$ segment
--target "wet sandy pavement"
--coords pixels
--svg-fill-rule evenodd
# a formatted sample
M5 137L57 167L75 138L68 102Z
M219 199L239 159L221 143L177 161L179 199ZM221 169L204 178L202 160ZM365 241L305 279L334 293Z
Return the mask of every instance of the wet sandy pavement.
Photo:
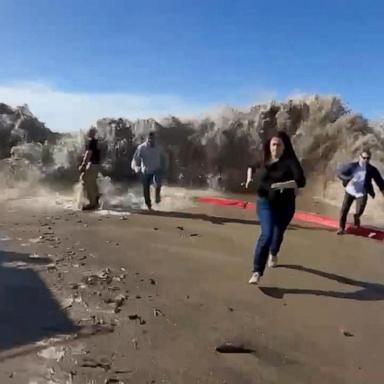
M48 208L37 212L3 206L1 227L0 284L1 321L0 326L0 383L320 383L378 383L384 380L381 359L384 310L383 252L382 243L350 236L336 237L333 232L293 224L287 234L279 268L267 272L259 287L248 286L253 244L259 229L252 212L235 209L200 206L179 212L135 213L128 215L100 215ZM215 349L222 344L245 348L251 353L219 353Z

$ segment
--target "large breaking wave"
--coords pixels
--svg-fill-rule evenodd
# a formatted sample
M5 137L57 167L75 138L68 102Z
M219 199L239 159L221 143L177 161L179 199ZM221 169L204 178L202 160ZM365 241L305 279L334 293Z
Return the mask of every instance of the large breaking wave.
M115 188L116 183L132 183L136 179L130 168L131 158L136 147L150 130L156 130L169 158L169 168L166 177L169 185L185 188L204 189L208 188L225 192L244 193L243 181L247 166L251 163L261 163L262 143L278 129L285 129L291 136L299 157L302 161L309 180L308 187L305 193L327 202L339 204L344 190L335 178L335 171L338 165L356 158L362 147L369 146L374 154L373 162L384 171L384 128L379 124L375 124L348 110L339 98L311 96L279 103L273 102L254 106L243 111L227 107L201 118L183 120L173 116L159 121L148 119L133 121L122 118L104 118L95 123L99 131L103 160L103 176L100 180L106 196L112 196L118 206L119 190ZM26 106L15 108L0 103L0 158L1 186L6 192L3 197L20 198L21 195L54 190L56 194L71 196L78 177L77 169L83 145L83 136L81 132L77 134L60 134L52 132L32 114ZM368 205L368 213L377 221L384 217L383 204L378 199ZM125 203L135 205L134 201L140 193L133 188L132 196Z

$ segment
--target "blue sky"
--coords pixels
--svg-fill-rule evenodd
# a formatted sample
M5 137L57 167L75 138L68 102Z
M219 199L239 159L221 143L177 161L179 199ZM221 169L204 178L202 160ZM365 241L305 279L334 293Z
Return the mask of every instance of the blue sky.
M102 116L122 115L135 118L177 113L183 115L190 115L224 104L244 106L271 98L282 99L297 93L339 94L352 109L372 118L384 117L384 100L381 93L384 88L384 1L336 0L277 0L271 1L245 0L193 0L187 1L165 0L152 1L104 0L0 0L1 23L0 100L11 104L27 102L35 113L55 129L66 130L78 129L92 120Z

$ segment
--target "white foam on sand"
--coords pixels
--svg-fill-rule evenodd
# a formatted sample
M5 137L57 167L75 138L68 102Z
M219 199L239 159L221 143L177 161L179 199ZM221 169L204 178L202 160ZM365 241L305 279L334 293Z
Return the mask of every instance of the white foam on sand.
M0 197L0 202L6 203L7 210L16 210L21 209L31 211L39 211L78 210L88 202L84 197L81 185L78 183L74 185L72 192L66 191L59 192L53 191L46 187L35 185L31 188L18 189L18 188L7 189L3 191ZM102 215L128 216L134 211L146 209L143 197L141 184L128 187L114 184L109 177L99 177L98 182L102 196L100 202L102 208L91 214ZM153 208L159 211L178 211L196 206L195 197L217 194L217 192L210 190L196 190L164 186L162 189L162 201L158 204L153 203ZM151 188L152 201L154 202L154 188Z

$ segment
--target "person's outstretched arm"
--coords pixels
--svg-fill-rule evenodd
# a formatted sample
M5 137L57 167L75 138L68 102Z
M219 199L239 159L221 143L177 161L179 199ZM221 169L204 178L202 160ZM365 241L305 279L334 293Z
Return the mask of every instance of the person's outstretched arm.
M84 154L81 165L79 167L79 171L83 173L88 163L89 162L92 155L92 150L89 144L87 144L85 153Z
M141 159L140 148L138 147L135 152L132 159L131 163L131 167L134 172L138 173L140 170L142 160Z
M245 187L248 188L249 186L253 181L253 175L255 172L255 167L253 166L249 166L247 169L247 174L246 178Z
M337 177L341 180L346 182L350 180L351 178L351 167L352 169L351 163L349 163L343 165L337 169Z
M373 178L375 182L384 197L384 180L377 168L374 168L373 173Z

